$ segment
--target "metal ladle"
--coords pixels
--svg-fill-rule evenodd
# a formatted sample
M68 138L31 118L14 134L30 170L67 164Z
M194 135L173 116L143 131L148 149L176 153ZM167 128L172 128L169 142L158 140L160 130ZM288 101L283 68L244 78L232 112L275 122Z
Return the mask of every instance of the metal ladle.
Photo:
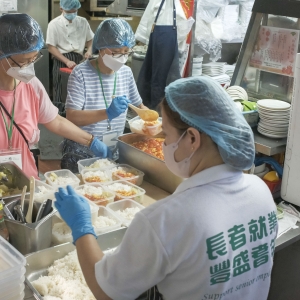
M159 116L157 112L153 110L147 109L140 109L129 103L128 106L138 114L141 119L148 122L152 122L157 120Z

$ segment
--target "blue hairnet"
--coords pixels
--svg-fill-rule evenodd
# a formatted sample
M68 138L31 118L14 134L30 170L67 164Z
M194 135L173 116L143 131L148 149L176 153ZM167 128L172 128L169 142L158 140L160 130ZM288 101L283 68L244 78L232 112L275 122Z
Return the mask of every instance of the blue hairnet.
M107 48L120 48L125 46L131 49L135 44L135 36L129 23L122 19L112 18L114 19L108 19L102 22L98 27L96 31L94 36L92 48L93 50L93 54L97 54L100 49Z
M29 53L35 51L39 51L43 47L44 43L43 35L41 29L39 25L33 18L26 14L5 14L0 17L0 59L14 55L21 54Z
M254 138L252 130L241 113L236 106L234 102L218 83L208 77L198 77L184 78L172 82L165 90L166 99L169 106L172 110L178 112L182 120L187 124L210 136L217 145L221 156L225 163L237 169L242 170L250 169L253 163L255 156Z
M60 0L60 6L62 9L67 11L75 9L77 10L78 9L81 7L81 2L80 4L79 0Z

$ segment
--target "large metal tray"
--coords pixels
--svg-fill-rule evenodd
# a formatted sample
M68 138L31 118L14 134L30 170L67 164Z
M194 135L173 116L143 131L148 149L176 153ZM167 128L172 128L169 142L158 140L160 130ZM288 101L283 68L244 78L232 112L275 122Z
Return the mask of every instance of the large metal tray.
M47 275L47 269L53 264L55 260L62 258L72 251L75 250L75 246L71 243L67 243L60 245L43 250L30 254L26 256L26 271L25 275L27 280L28 285L31 290L39 299L44 299L38 292L31 284L31 282L37 279L41 276ZM97 241L99 245L104 253L115 248L120 244L127 229L128 228L122 228L117 230L99 235Z
M129 133L118 137L119 157L119 162L122 163L128 164L146 173L144 179L149 182L158 187L170 193L174 192L183 179L173 174L167 167L164 161L161 160L134 147L131 144L138 141L142 141L149 138L147 136L135 133Z
M13 179L12 181L12 185L11 185L4 183L10 188L18 188L20 191L20 193L9 196L4 197L2 198L5 202L6 203L12 199L14 199L19 196L21 196L22 190L26 184L29 190L29 179L17 165L12 162L8 162L6 163L0 163L0 170L1 172L1 168L4 167L11 171Z

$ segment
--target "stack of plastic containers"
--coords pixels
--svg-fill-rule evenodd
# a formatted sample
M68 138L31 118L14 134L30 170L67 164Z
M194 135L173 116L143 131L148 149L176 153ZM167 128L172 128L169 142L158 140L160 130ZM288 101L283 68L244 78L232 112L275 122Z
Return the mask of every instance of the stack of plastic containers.
M24 294L25 268L26 260L24 256L19 252L4 239L0 235L0 300L20 300L24 299Z

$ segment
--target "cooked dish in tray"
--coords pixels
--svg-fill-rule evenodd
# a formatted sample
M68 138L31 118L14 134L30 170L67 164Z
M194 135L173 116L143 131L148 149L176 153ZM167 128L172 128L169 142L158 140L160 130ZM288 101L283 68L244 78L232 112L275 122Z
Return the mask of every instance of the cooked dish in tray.
M131 145L136 148L144 152L154 156L162 160L164 160L164 157L162 147L164 140L164 138L150 138L145 140L132 143Z

